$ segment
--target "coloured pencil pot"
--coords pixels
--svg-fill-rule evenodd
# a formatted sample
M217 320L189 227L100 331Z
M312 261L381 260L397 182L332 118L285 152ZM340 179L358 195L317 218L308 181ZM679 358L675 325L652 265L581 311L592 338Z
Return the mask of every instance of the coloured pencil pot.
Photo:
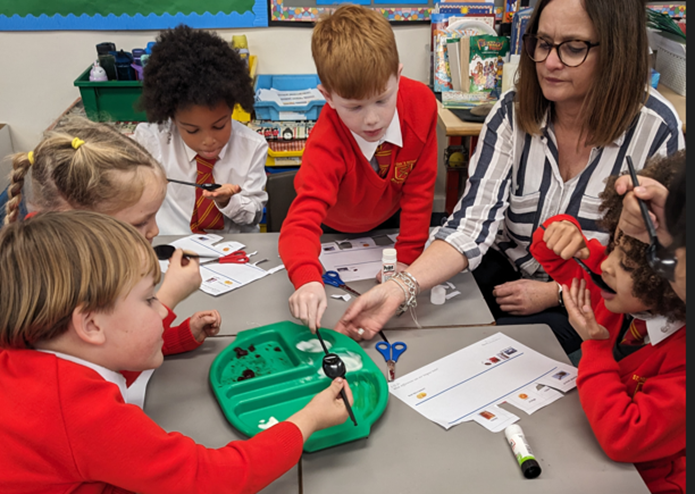
M315 395L329 386L330 380L322 369L324 352L317 338L304 326L285 321L275 324L240 332L232 343L218 355L211 366L209 376L213 391L226 418L237 430L250 437L289 417L304 407ZM321 334L331 353L337 354L346 365L346 376L355 400L352 407L358 426L348 420L342 424L314 433L304 444L304 452L312 452L367 437L373 425L384 412L388 399L388 385L380 369L355 341L346 336L327 329L321 329Z

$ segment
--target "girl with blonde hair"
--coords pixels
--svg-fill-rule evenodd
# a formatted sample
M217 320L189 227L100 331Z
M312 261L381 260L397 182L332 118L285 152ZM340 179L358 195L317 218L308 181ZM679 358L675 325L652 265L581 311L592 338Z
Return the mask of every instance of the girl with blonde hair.
M70 119L57 130L48 133L35 149L27 153L19 153L13 156L13 167L8 194L5 224L18 221L18 209L27 172L31 170L31 183L37 212L54 211L85 210L103 213L130 224L150 243L159 232L155 216L166 195L166 178L162 167L141 145L106 124L95 123L83 118L77 117ZM216 310L197 312L179 326L171 327L177 315L172 311L176 305L196 290L201 282L198 263L193 260L184 259L179 248L172 257L163 282L157 293L158 298L169 310L164 322L166 328L164 354L179 353L197 348L207 336L217 334L222 319ZM129 384L138 376L126 374Z

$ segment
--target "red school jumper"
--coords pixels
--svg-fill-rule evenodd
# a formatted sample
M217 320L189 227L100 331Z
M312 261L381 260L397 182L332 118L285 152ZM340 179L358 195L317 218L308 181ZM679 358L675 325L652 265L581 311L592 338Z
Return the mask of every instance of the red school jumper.
M321 282L322 266L319 261L321 228L322 223L338 231L356 233L369 231L388 219L400 208L400 232L395 246L398 252L398 261L411 264L420 254L428 237L437 171L437 146L436 135L437 113L436 101L430 89L420 83L401 76L397 96L397 106L403 141L403 148L394 147L391 165L385 178L380 178L363 155L356 141L335 110L325 105L307 143L294 184L297 194L283 223L279 239L279 252L291 280L296 288L313 281Z
M646 344L640 349L616 362L613 352L624 315L608 311L598 289L575 261L562 259L547 248L543 239L544 229L553 222L567 220L580 227L575 219L565 214L548 219L534 234L531 253L555 281L569 286L573 278L585 279L590 292L596 320L610 332L610 338L605 340L587 340L583 342L577 382L580 401L595 435L604 452L614 461L634 463L651 493L685 494L686 490L686 366L686 331L685 326L656 345ZM600 264L606 258L605 247L596 240L584 239L591 256L585 263L596 272L600 272Z
M28 493L121 494L131 492L173 494L207 493L256 493L291 468L299 460L303 445L301 432L293 423L282 422L248 440L231 442L219 449L206 448L178 432L167 433L135 405L126 404L117 386L105 380L94 370L51 354L32 350L2 349L0 355L0 490L3 494Z

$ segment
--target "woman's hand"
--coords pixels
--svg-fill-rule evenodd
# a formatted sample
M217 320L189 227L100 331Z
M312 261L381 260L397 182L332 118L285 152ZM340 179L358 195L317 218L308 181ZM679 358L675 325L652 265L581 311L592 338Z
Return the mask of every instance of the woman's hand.
M198 259L184 257L182 249L176 249L169 261L169 266L164 276L164 279L157 293L157 297L161 303L173 311L179 303L197 290L200 286L202 282Z
M607 329L596 322L591 303L590 291L586 287L586 280L582 280L572 279L571 289L563 284L563 300L569 316L570 323L575 330L583 340L593 339L598 340L609 339L609 334Z
M535 314L544 310L558 305L558 289L556 283L552 282L544 282L526 279L521 279L500 284L494 288L493 293L499 306L503 311L516 316L522 316Z
M310 282L303 285L292 294L289 300L290 313L308 327L314 334L321 324L321 319L327 307L327 299L324 286L319 282Z
M334 329L338 332L345 334L358 341L372 339L383 327L394 314L400 305L404 302L405 298L403 291L397 283L388 281L374 287L356 299L346 311Z
M547 247L560 257L565 260L575 257L582 259L586 259L591 255L587 247L581 232L576 225L569 221L563 220L564 221L555 222L549 225L545 231L543 239Z
M241 187L236 184L222 184L221 187L213 191L209 191L203 190L202 193L203 197L214 200L214 201L218 208L223 208L227 206L231 197L236 194L241 193Z
M217 310L211 310L207 311L202 311L194 313L190 318L189 325L191 332L197 342L201 343L209 336L214 336L218 334L221 326L221 316Z
M644 243L651 243L637 198L645 200L660 243L665 246L671 245L672 238L666 230L665 225L665 205L668 194L668 190L664 185L657 181L647 177L638 176L639 186L633 188L632 180L629 175L622 175L615 183L615 190L620 194L625 194L623 201L623 207L618 226L625 234L631 236Z

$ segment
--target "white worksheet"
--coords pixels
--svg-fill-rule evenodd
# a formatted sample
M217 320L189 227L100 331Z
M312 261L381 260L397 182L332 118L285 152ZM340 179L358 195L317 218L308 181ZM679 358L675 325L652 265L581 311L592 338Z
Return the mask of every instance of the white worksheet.
M577 368L549 358L531 349L502 333L497 333L399 378L389 384L391 393L427 418L447 429L462 422L475 420L477 414L505 401L514 405L525 402L520 393L529 396L533 391L534 402L518 407L530 413L558 399L557 394L541 391L545 385L565 393L576 386ZM534 384L544 385L539 390Z
M200 290L211 295L216 296L229 292L275 272L283 268L282 264L266 271L253 263L260 261L253 258L254 253L249 251L250 262L244 264L218 263L216 258L200 258L200 269L202 280ZM171 245L189 252L194 252L198 254L223 256L245 248L244 244L234 241L218 242L223 238L217 234L194 235L175 240ZM159 261L162 273L166 273L170 261Z
M326 271L336 271L344 282L373 279L382 268L382 251L386 248L394 248L397 234L383 235L323 243L321 245L321 252L319 259Z

